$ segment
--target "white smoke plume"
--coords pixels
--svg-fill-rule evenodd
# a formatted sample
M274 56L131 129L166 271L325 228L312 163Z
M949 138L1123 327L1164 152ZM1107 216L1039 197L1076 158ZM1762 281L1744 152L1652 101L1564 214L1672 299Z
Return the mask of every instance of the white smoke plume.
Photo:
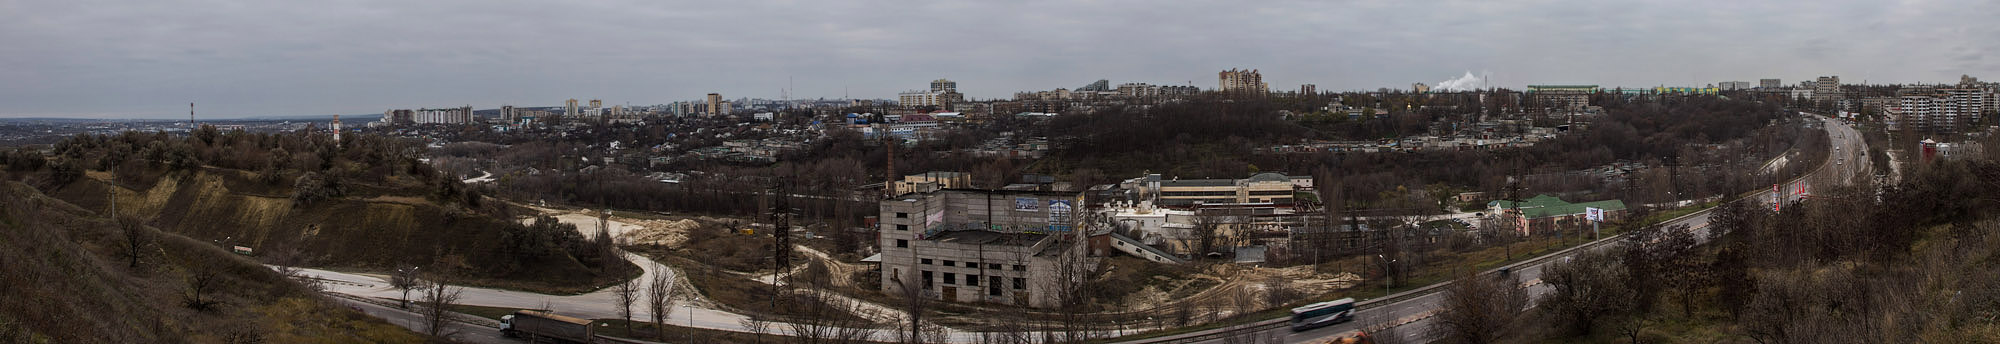
M1479 75L1475 75L1468 70L1464 75L1458 78L1439 82L1431 89L1435 92L1458 92L1473 91L1488 88L1487 80L1490 76L1490 73L1483 72Z

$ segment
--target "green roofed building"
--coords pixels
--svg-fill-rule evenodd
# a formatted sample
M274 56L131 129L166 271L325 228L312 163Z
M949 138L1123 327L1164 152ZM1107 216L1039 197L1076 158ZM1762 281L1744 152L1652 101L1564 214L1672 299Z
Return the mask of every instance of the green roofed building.
M1605 211L1606 222L1621 218L1627 208L1621 200L1611 200L1576 203L1571 203L1551 195L1538 195L1534 197L1523 200L1516 204L1512 201L1504 200L1490 202L1489 206L1508 220L1515 221L1517 230L1523 235L1549 232L1565 226L1582 226L1586 224L1586 213L1588 208L1599 208Z

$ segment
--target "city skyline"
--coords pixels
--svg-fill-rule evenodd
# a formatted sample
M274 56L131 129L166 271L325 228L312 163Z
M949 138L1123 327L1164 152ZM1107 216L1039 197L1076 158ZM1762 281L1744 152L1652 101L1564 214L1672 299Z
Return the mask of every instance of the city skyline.
M1849 83L1949 83L1962 74L1988 78L2000 70L2000 60L1983 53L2000 47L2000 27L1975 25L2000 5L1977 1L1717 3L1685 4L1566 2L1412 4L1368 2L1262 4L1253 9L1230 3L805 3L783 4L609 2L504 5L476 2L216 5L196 0L105 6L60 2L0 4L0 81L0 117L180 118L193 101L203 116L228 117L380 113L383 109L471 105L475 108L560 106L563 99L604 99L616 104L657 105L719 93L725 98L891 98L937 79L952 79L969 99L1009 98L1014 92L1076 87L1098 79L1214 89L1214 73L1232 68L1258 69L1272 91L1295 90L1303 83L1328 91L1408 88L1413 83L1435 84L1469 72L1489 76L1493 85L1518 89L1527 84L1599 84L1607 87L1694 86L1777 77L1787 86L1818 76L1837 75Z

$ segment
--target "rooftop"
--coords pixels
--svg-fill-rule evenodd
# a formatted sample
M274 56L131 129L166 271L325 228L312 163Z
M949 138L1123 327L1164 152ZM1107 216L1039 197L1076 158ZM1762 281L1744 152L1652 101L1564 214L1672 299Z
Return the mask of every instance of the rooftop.
M1518 207L1524 216L1531 219L1584 213L1586 208L1598 208L1608 210L1623 210L1627 209L1624 203L1620 200L1612 200L1577 203L1570 203L1549 195L1536 195L1538 196L1519 202ZM1513 208L1504 200L1493 202L1489 205L1497 205L1507 208Z

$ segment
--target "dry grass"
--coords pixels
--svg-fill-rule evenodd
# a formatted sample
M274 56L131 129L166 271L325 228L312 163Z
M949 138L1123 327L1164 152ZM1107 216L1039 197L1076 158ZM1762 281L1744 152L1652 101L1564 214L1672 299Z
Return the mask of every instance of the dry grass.
M321 202L298 208L285 193L273 195L272 186L257 183L241 175L241 171L209 169L163 176L145 189L133 189L109 181L86 178L56 191L52 195L96 211L108 210L114 203L119 214L143 218L149 225L211 243L252 248L263 257L282 252L298 252L301 265L369 272L385 272L400 264L426 264L445 254L463 256L474 267L463 276L470 285L559 294L587 292L639 273L638 266L623 262L600 270L565 256L554 259L528 257L506 250L497 229L508 220L455 207L439 206L406 190L377 190L383 186L354 185L349 193L355 197Z
M8 302L0 302L0 342L223 342L246 339L288 343L421 342L415 334L376 319L334 305L268 269L202 241L155 231L157 240L146 248L140 269L131 269L116 255L123 239L115 223L88 210L42 195L23 184L9 183L0 187L0 257L0 295L6 295ZM212 310L200 311L184 307L183 300L190 275L215 272L217 287L203 297L219 303Z

